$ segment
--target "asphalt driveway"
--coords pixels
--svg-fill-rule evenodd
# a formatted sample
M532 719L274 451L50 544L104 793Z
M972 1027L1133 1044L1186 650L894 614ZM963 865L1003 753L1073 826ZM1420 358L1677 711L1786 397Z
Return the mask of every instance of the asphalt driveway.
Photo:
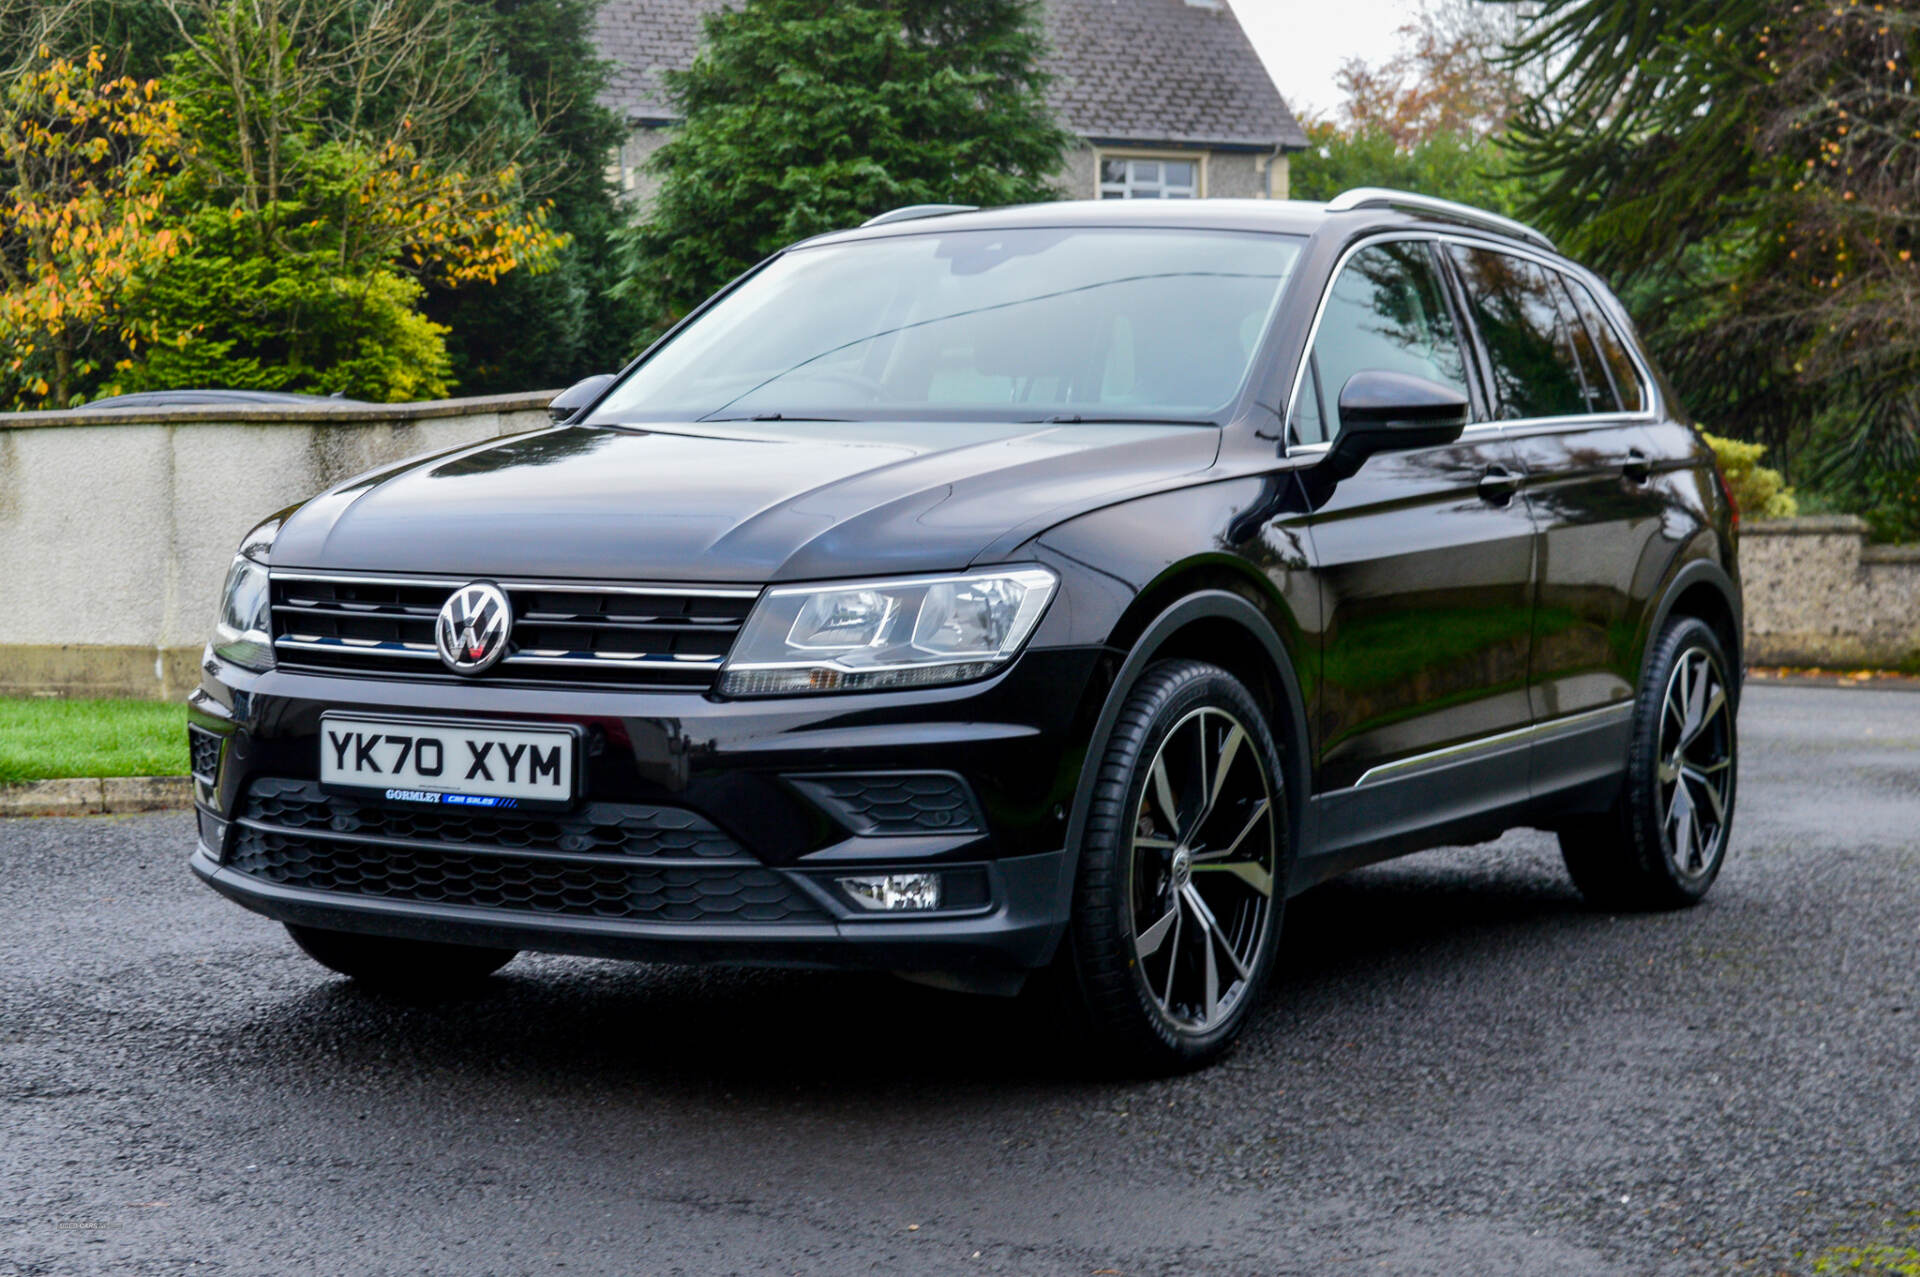
M1920 996L1920 694L1757 686L1747 699L1734 858L1707 906L1681 915L1611 917L1582 908L1547 837L1531 833L1370 870L1310 893L1291 908L1281 978L1236 1055L1220 1068L1167 1082L1117 1083L1077 1077L1026 1004L964 999L874 977L695 971L523 956L480 999L429 1009L385 1004L325 975L268 923L215 898L186 872L187 816L0 822L0 1272L645 1273L1803 1273L1848 1247L1920 1247Z

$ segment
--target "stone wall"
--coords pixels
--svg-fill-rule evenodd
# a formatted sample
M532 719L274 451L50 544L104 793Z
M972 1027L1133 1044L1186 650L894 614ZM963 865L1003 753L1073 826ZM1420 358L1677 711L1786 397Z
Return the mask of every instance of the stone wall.
M177 697L197 682L197 663L237 541L256 522L343 479L396 460L545 426L547 393L384 406L265 406L0 414L0 694Z
M178 697L197 682L196 664L236 542L258 520L354 474L402 459L544 426L550 392L527 395L388 406L180 408L133 414L95 411L0 415L0 694ZM1867 546L1864 525L1849 517L1748 523L1740 542L1752 663L1844 667L1920 664L1920 547Z
M1750 522L1742 528L1740 554L1746 608L1748 660L1754 664L1843 668L1913 666L1920 663L1920 546L1868 546L1863 522L1844 516Z

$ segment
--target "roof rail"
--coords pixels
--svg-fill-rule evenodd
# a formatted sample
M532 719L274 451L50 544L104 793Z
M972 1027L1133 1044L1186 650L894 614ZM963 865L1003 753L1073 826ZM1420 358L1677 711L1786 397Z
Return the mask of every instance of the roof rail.
M863 222L862 227L870 227L905 221L966 212L978 211L978 206L951 204L922 204L902 207L881 213Z
M1453 201L1388 188L1362 187L1342 192L1325 206L1332 212L1377 208L1392 208L1423 215L1434 219L1456 222L1491 230L1526 240L1550 250L1556 249L1553 241L1537 229L1512 219Z

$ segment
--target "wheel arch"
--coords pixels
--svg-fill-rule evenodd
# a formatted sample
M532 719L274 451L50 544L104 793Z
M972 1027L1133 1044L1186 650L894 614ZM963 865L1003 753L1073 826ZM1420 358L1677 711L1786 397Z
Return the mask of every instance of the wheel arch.
M1650 616L1649 624L1642 638L1640 666L1644 681L1647 663L1652 657L1657 637L1674 615L1698 618L1713 628L1733 664L1729 675L1738 690L1744 666L1743 612L1740 587L1726 570L1711 559L1699 558L1686 563L1670 578Z

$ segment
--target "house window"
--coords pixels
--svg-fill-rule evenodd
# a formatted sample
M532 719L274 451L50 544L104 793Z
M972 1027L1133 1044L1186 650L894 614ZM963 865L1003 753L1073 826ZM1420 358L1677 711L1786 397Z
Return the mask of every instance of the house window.
M1099 169L1099 199L1190 199L1199 197L1200 167L1198 160L1109 156L1101 159Z

